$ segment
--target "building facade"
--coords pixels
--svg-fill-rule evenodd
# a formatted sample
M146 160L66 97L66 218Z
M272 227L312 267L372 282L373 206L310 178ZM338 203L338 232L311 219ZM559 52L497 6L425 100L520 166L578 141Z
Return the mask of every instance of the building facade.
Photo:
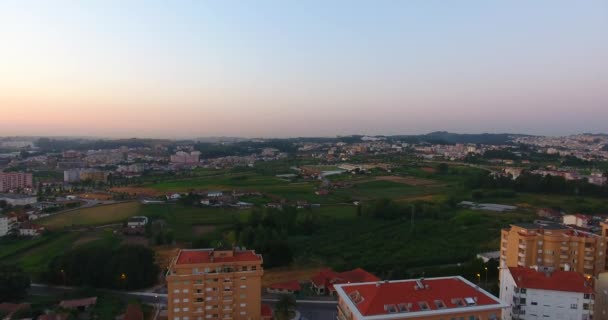
M530 224L513 224L510 228L501 230L501 248L500 263L502 268L513 267L526 267L539 266L553 268L553 270L576 271L588 276L596 276L600 273L605 271L607 240L606 235L599 235L569 228L563 225L552 223Z
M469 319L494 320L500 319L502 315L502 309L507 306L497 298L462 277L446 277L440 278L401 280L335 285L339 299L337 320L398 320L402 319L431 320Z
M6 192L17 189L32 188L33 186L33 175L30 173L4 173L0 172L0 192Z
M602 317L594 317L594 290L590 279L577 272L559 271L554 271L549 268L544 269L517 267L513 268L505 268L501 270L500 288L500 300L508 306L503 313L503 320L561 319L568 320L577 320L606 319Z
M17 217L12 215L4 215L0 214L0 237L6 236L14 231L17 225Z
M180 250L176 258L171 262L167 275L168 297L168 320L232 319L245 320L259 320L261 316L261 278L263 274L262 264L263 258L252 250L241 250L237 249L230 250L199 249L189 250Z

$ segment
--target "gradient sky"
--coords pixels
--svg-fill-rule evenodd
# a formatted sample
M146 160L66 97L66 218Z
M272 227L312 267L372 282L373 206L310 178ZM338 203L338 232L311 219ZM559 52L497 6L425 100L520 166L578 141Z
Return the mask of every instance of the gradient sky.
M54 1L2 0L0 4L0 135L77 135L127 137L269 136L331 136L341 134L408 134L444 130L456 132L514 132L557 135L584 132L608 132L608 1L569 0L441 1L426 0L360 1L229 1L109 1Z

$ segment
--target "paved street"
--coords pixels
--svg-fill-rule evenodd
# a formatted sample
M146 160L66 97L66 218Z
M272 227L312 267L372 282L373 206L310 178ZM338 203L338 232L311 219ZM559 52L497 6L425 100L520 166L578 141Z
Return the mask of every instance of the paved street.
M303 318L310 320L332 320L336 319L336 301L297 300L297 308L301 313ZM167 295L163 294L147 292L128 292L109 290L105 290L107 291L124 297L125 301L136 297L144 303L156 305L159 304L166 306L167 300ZM30 291L30 294L37 295L58 295L70 292L75 289L71 287L51 286L40 284L32 284ZM266 303L274 307L277 300L276 298L263 298L262 302Z

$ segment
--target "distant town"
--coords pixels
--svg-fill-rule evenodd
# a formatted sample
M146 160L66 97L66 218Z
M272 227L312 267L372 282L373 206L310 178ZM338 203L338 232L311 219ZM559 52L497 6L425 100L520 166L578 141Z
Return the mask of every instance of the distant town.
M352 320L405 319L608 319L608 134L587 134L553 137L512 134L459 134L435 132L426 135L320 137L316 138L183 140L22 137L0 137L0 319L120 319L129 320L152 319L186 320L219 319L329 319Z

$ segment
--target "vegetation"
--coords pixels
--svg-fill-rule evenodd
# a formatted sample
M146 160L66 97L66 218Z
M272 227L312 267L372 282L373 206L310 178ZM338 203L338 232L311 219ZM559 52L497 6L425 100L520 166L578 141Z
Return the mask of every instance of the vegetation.
M46 278L50 283L77 286L90 286L98 288L107 288L129 290L145 288L155 284L160 270L154 261L154 251L142 246L121 246L117 248L110 248L100 245L85 246L71 250L58 257L54 258L49 265Z
M296 308L296 300L294 296L285 294L281 296L275 306L274 313L274 319L281 320L287 320L291 319Z
M30 286L30 280L28 275L20 268L15 265L8 265L2 264L0 267L0 302L15 301L19 301L25 297Z

